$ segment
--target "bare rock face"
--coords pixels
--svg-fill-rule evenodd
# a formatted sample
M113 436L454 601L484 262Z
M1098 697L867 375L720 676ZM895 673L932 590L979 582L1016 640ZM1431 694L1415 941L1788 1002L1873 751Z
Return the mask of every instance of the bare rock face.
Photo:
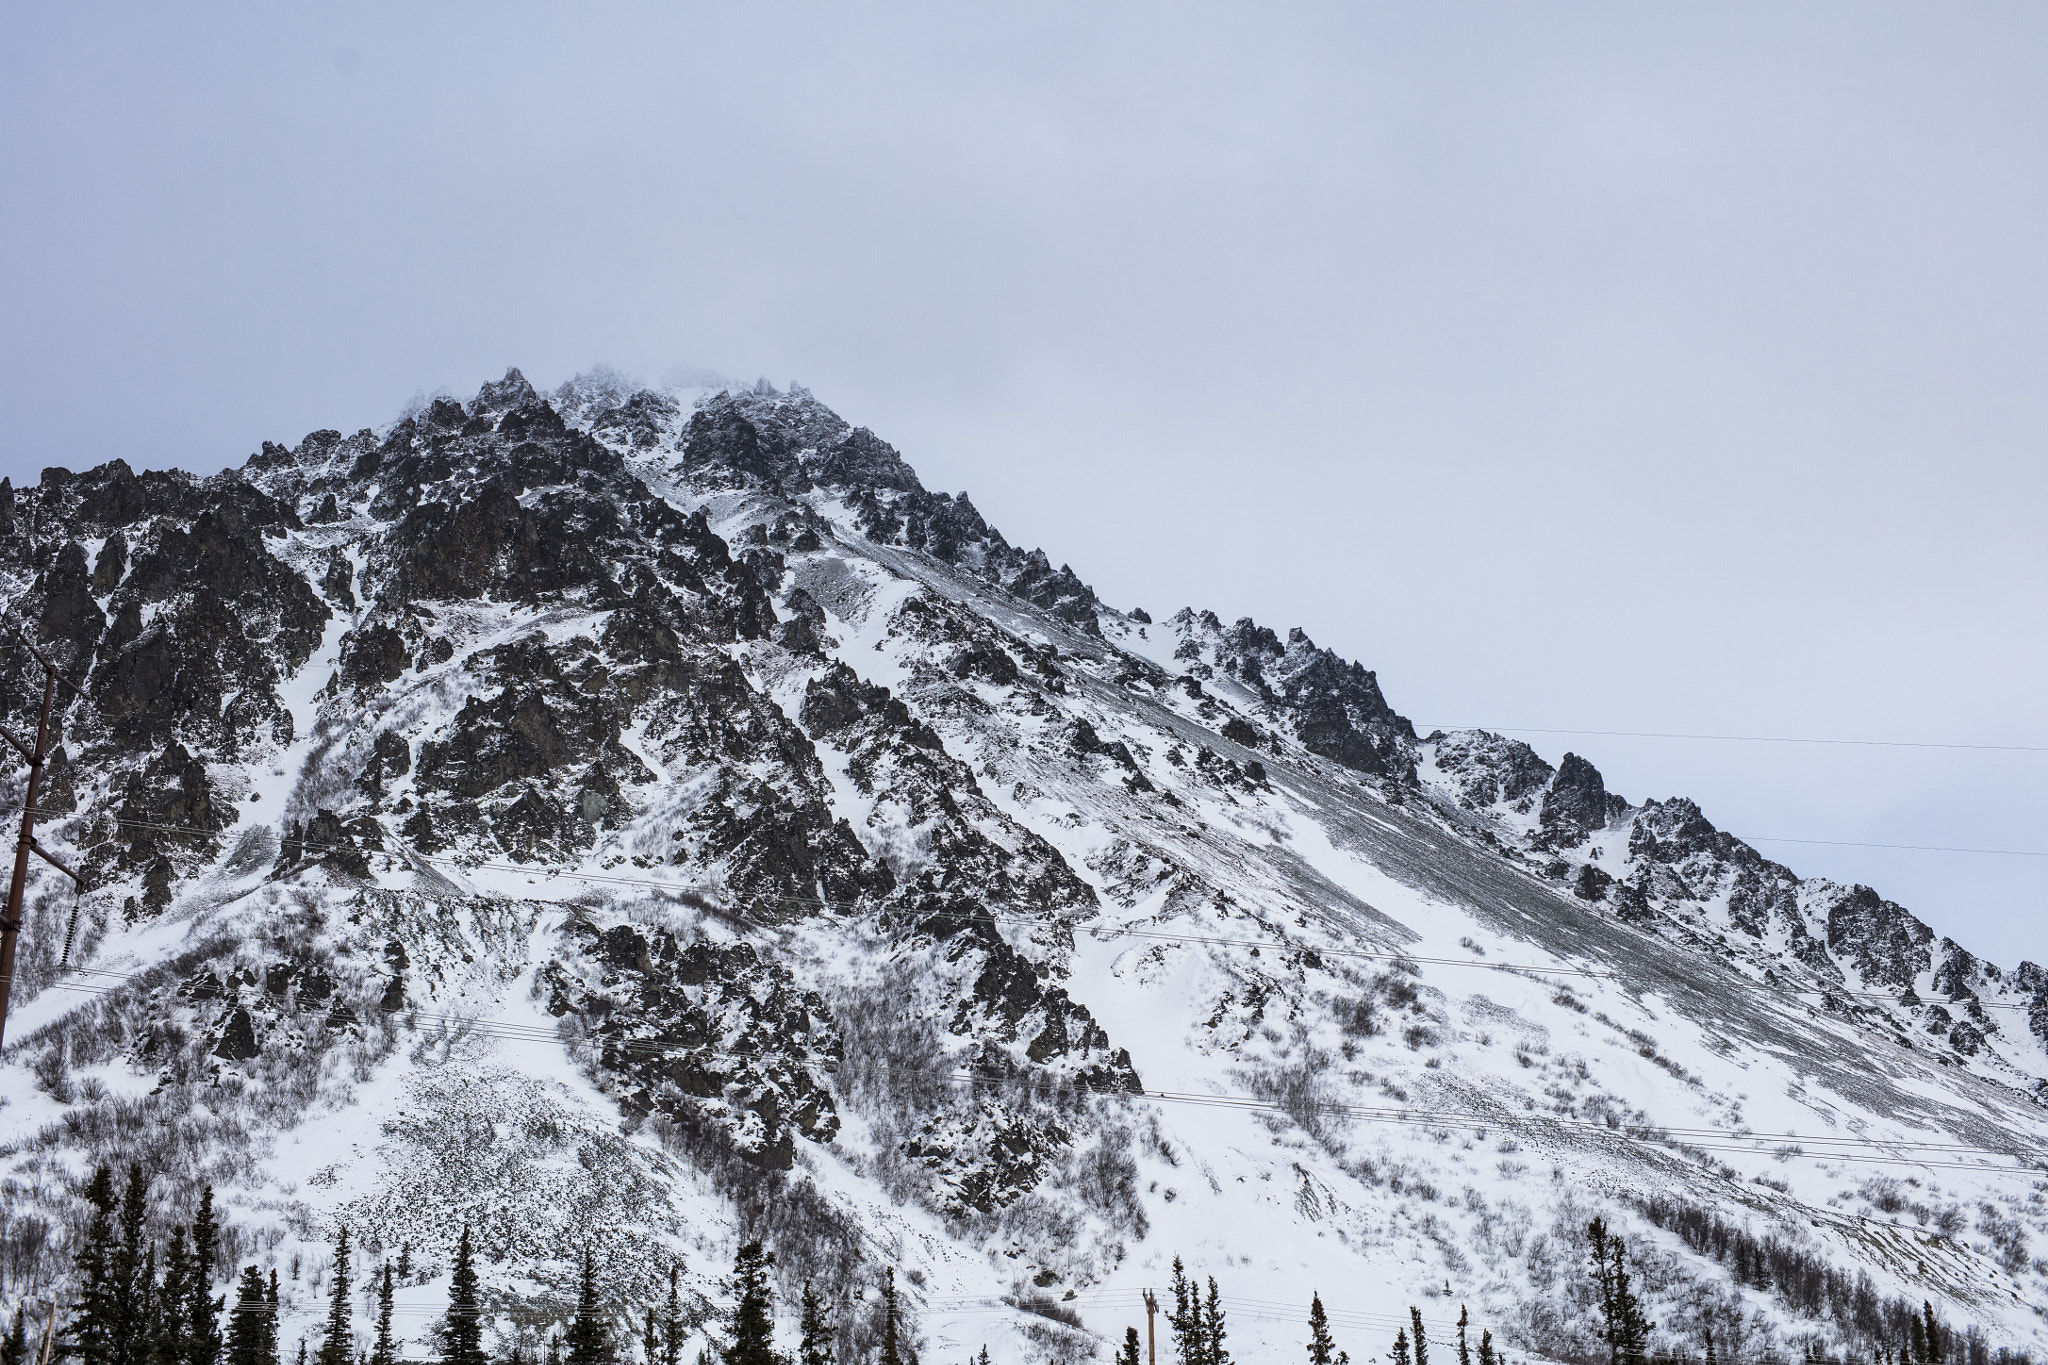
M786 1170L793 1163L795 1137L828 1143L840 1128L829 1077L844 1055L829 1009L819 994L796 988L787 969L762 960L751 944L698 942L680 946L672 933L648 935L625 923L601 930L587 920L573 924L564 947L570 951L541 970L551 1013L589 1020L589 1042L628 1110L641 1115L700 1107L730 1123L743 1153L763 1166Z
M515 369L465 401L441 396L381 430L318 430L209 479L109 465L0 489L0 569L24 622L78 683L43 797L44 830L107 899L79 936L122 933L122 980L87 1044L156 1078L151 1103L176 1119L244 1094L279 1131L400 1057L439 1097L385 1125L394 1147L433 1153L510 1247L550 1248L473 1178L515 1117L559 1190L602 1165L612 1232L666 1266L667 1244L627 1228L664 1180L700 1181L743 1228L789 1231L783 1250L848 1303L873 1283L856 1217L823 1193L826 1169L951 1236L1015 1290L1101 1283L1141 1247L1148 1214L1184 1198L1306 1229L1286 1254L1413 1227L1449 1275L1469 1271L1464 1226L1505 1276L1544 1276L1530 1323L1561 1301L1536 1187L1710 1189L1738 1221L1794 1206L1775 1166L1731 1178L1750 1092L1796 1109L1812 1067L1830 1104L1941 1130L1934 1081L1909 1091L1825 1051L1877 1033L1888 1065L2048 1093L2047 971L1980 959L1869 888L1805 879L1718 827L1689 799L1625 801L1587 758L1476 730L1419 736L1363 664L1248 619L1110 611L1074 568L1006 540L965 494L928 491L896 450L795 387L655 392L597 373L542 395ZM487 1046L574 1063L583 1127L463 1062ZM1485 1101L1491 1135L1378 1148L1377 1123ZM44 684L15 651L0 651L0 708L20 726ZM1521 1139L1587 1161L1585 1182L1522 1180ZM403 1237L421 1215L390 1190L347 1206ZM192 1122L168 1125L166 1169L211 1171ZM1180 1149L1228 1108L1256 1116L1186 1164ZM1962 1138L2004 1160L2012 1144L1973 1108ZM1747 1332L1758 1288L1739 1276L1725 1310ZM55 939L66 908L39 883L38 934ZM1695 1172L1690 1127L1731 1134ZM1517 1346L1567 1359L1593 1350L1584 1337ZM55 950L23 977L39 990L58 978ZM1194 1106L1174 1137L1152 1101ZM1684 1108L1648 1113L1667 1076ZM1513 1007L1453 985L1460 967ZM63 1091L62 1056L36 1073Z

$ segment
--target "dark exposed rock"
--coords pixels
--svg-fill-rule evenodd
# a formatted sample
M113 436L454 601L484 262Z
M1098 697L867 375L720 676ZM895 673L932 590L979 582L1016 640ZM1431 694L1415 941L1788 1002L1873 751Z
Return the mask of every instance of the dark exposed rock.
M794 588L786 597L785 606L791 616L782 625L776 635L777 642L793 653L811 656L822 655L827 617L821 606L803 588Z
M1245 617L1226 629L1213 613L1184 609L1169 621L1182 638L1175 656L1228 674L1252 689L1277 719L1284 719L1307 750L1356 770L1405 782L1414 780L1416 738L1412 724L1388 706L1371 671L1316 646L1300 629L1291 630L1284 645L1276 634Z
M1879 897L1872 889L1859 885L1841 891L1827 910L1827 947L1836 959L1854 967L1867 987L1900 990L1931 966L1932 931L1902 907Z
M126 574L128 563L128 542L124 530L116 529L105 541L93 566L91 581L92 592L99 595L109 594L117 588Z
M679 943L672 933L621 924L603 930L578 920L564 936L574 955L555 958L540 973L552 1014L576 1013L585 1021L605 1072L616 1079L624 1105L642 1115L701 1105L727 1120L744 1154L764 1166L785 1170L793 1164L795 1135L829 1143L840 1125L827 1077L844 1053L828 1007L818 993L798 990L785 967L763 960L749 944Z
M1526 813L1532 799L1546 787L1556 771L1523 742L1482 731L1463 731L1452 734L1438 733L1429 737L1435 748L1435 766L1451 782L1462 803L1473 809L1503 804Z
M1599 771L1577 755L1567 752L1545 791L1539 811L1539 822L1543 834L1553 847L1579 844L1590 834L1604 827L1608 820L1608 797Z
M205 763L174 741L131 775L123 785L115 836L95 846L83 871L96 884L139 869L145 873L143 908L160 911L171 899L170 886L182 863L186 869L218 855L219 845L213 834L228 824L228 814L216 807Z
M228 1061L243 1061L257 1057L259 1050L251 1016L245 1007L237 1005L227 1016L212 1054Z

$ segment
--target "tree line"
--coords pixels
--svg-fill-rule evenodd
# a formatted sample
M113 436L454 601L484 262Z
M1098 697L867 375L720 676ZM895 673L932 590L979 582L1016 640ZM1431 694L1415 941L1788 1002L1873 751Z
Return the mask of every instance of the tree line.
M235 1281L233 1308L213 1284L221 1233L208 1186L189 1225L174 1226L160 1244L147 1229L148 1180L135 1164L118 1196L110 1168L98 1167L84 1192L90 1212L75 1259L75 1295L54 1343L54 1356L79 1365L286 1365L280 1343L278 1274L247 1265ZM1901 1300L1878 1300L1865 1276L1856 1281L1795 1247L1756 1237L1700 1209L1667 1200L1645 1200L1644 1213L1701 1253L1731 1264L1745 1287L1778 1289L1791 1305L1835 1320L1870 1340L1870 1365L2032 1365L2025 1353L1989 1349L1976 1329L1958 1334L1925 1301L1916 1311ZM844 1339L826 1296L806 1280L800 1302L798 1352L791 1358L774 1349L773 1253L757 1238L738 1249L730 1282L734 1305L723 1317L723 1342L701 1348L694 1365L839 1365L834 1344ZM1625 1242L1598 1216L1586 1226L1587 1267L1609 1365L1692 1365L1692 1357L1648 1350L1654 1329L1635 1286ZM388 1261L374 1277L377 1307L371 1336L357 1341L351 1295L356 1288L350 1234L343 1226L333 1242L327 1312L310 1365L399 1365L401 1355L392 1327L394 1274ZM516 1341L496 1365L628 1365L634 1343L621 1339L601 1296L594 1255L585 1248L574 1312L537 1359ZM1232 1365L1227 1314L1215 1277L1199 1285L1175 1256L1167 1316L1173 1365ZM439 1330L439 1365L495 1365L483 1343L484 1315L470 1229L464 1226L452 1264L448 1310ZM684 1345L701 1323L683 1308L679 1263L671 1268L666 1302L644 1309L637 1344L643 1365L681 1365ZM888 1270L872 1320L875 1365L917 1365L904 1326L893 1270ZM1350 1355L1337 1347L1320 1294L1312 1293L1307 1318L1309 1365L1350 1365ZM1430 1365L1431 1345L1420 1311L1413 1306L1383 1359L1391 1365ZM1483 1330L1474 1349L1462 1305L1452 1347L1456 1365L1509 1365ZM25 1304L0 1339L0 1365L37 1365L28 1345ZM1147 1365L1137 1327L1128 1327L1117 1365ZM1704 1335L1704 1365L1721 1365L1710 1329ZM291 1365L308 1365L308 1341L298 1341ZM989 1365L986 1347L969 1365Z
M74 1262L77 1289L51 1347L52 1358L84 1365L284 1365L277 1272L246 1265L234 1282L232 1309L213 1281L220 1243L211 1185L204 1190L191 1225L174 1227L160 1243L148 1231L148 1181L139 1165L132 1165L118 1197L110 1168L98 1167L84 1192L91 1211ZM594 1254L584 1251L575 1310L537 1358L516 1341L495 1363L483 1344L484 1316L471 1229L463 1227L451 1268L448 1310L439 1329L438 1365L623 1365L634 1343L621 1340L601 1294ZM773 1350L771 1273L776 1257L756 1239L739 1248L733 1271L734 1306L725 1317L725 1344L701 1349L694 1365L840 1365L835 1356L836 1324L827 1299L806 1282L801 1302L800 1347L794 1361ZM354 1328L354 1249L346 1226L336 1232L328 1273L327 1308L316 1346L302 1338L290 1354L292 1365L400 1365L400 1345L393 1329L395 1270L387 1261L372 1279L377 1294L374 1328L362 1341ZM645 1365L677 1365L698 1321L683 1308L680 1263L671 1267L666 1304L646 1306L638 1344ZM901 1306L892 1270L880 1286L878 1365L917 1365L904 1337ZM34 1365L24 1303L0 1339L0 1365ZM397 1273L407 1274L408 1248Z
M1902 1297L1882 1297L1865 1271L1851 1275L1822 1258L1771 1236L1760 1237L1706 1209L1665 1195L1636 1199L1636 1208L1654 1225L1675 1233L1693 1251L1728 1266L1736 1285L1774 1293L1792 1309L1809 1317L1832 1322L1844 1336L1863 1342L1877 1365L2033 1365L2029 1353L1991 1346L1974 1325L1959 1332L1936 1313L1928 1300L1917 1306Z

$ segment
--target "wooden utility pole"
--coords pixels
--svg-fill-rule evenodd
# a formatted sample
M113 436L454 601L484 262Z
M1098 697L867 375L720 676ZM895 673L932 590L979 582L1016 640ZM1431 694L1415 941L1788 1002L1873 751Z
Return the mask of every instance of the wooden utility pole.
M49 1300L49 1313L45 1331L41 1345L39 1365L49 1365L55 1333L55 1322L57 1307L57 1300L54 1293Z
M0 916L0 1043L4 1043L6 1017L9 1003L29 860L31 851L69 876L82 891L83 879L35 841L34 830L43 769L50 751L52 710L56 689L60 683L83 698L84 692L63 678L53 663L14 627L6 627L43 668L46 678L36 739L33 750L5 727L0 727L0 735L29 763L29 773L14 869L3 916Z
M1147 1289L1143 1294L1147 1317L1148 1365L1157 1365L1155 1324L1154 1320L1157 1309L1157 1302L1151 1290Z

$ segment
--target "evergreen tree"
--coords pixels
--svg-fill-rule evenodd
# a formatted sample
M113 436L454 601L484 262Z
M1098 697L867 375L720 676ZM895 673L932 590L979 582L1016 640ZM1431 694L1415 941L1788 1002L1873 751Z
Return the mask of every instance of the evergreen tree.
M557 1332L549 1337L549 1348L546 1360L546 1365L563 1365L560 1336Z
M1392 1352L1392 1365L1411 1365L1411 1354L1407 1331L1405 1327L1397 1330L1397 1335Z
M729 1323L730 1342L723 1355L724 1365L777 1365L772 1345L772 1302L768 1274L776 1258L758 1239L741 1246L737 1254L734 1267L735 1304ZM893 1295L893 1280L889 1292Z
M1224 1345L1227 1335L1224 1311L1221 1304L1216 1280L1211 1276L1208 1280L1205 1319L1202 1325L1203 1365L1229 1365L1231 1358Z
M884 1322L882 1348L877 1365L903 1365L899 1347L899 1306L892 1268L886 1268L883 1290ZM765 1360L761 1365L769 1365Z
M1705 1365L1718 1365L1716 1349L1711 1327L1707 1327L1704 1331Z
M269 1273L265 1294L266 1311L264 1315L263 1360L265 1365L281 1365L280 1342L278 1331L280 1320L279 1287L277 1272L274 1266Z
M1125 1340L1116 1358L1117 1365L1141 1365L1141 1344L1139 1334L1135 1327L1127 1327Z
M664 1333L662 1365L680 1365L680 1357L684 1332L680 1301L679 1278L682 1266L679 1261L671 1264L669 1280L669 1291L664 1320Z
M110 1312L107 1337L108 1365L143 1365L152 1344L153 1250L146 1235L147 1183L139 1163L132 1163L116 1217L115 1240L109 1259L106 1285Z
M151 1359L158 1365L184 1365L189 1355L189 1314L193 1268L183 1227L173 1229L166 1246L163 1274L154 1294L154 1304Z
M593 1250L586 1246L577 1307L566 1337L566 1365L610 1365L615 1359L608 1326L602 1314L597 1289Z
M1655 1326L1643 1313L1639 1297L1634 1293L1626 1266L1626 1247L1622 1238L1610 1235L1602 1218L1596 1217L1588 1223L1589 1258L1592 1263L1604 1325L1602 1337L1610 1346L1610 1365L1645 1365L1648 1338Z
M797 1365L834 1365L832 1342L832 1328L822 1300L815 1292L810 1282L806 1280L801 1301L800 1342Z
M11 1328L0 1342L0 1365L23 1365L27 1355L25 1305L18 1306Z
M213 1188L209 1185L202 1190L199 1207L192 1225L191 1276L185 1305L186 1365L218 1365L222 1344L218 1316L225 1305L225 1295L215 1298L212 1294L212 1279L219 1254L218 1225L214 1211Z
M1410 1315L1412 1330L1412 1346L1414 1358L1414 1365L1428 1365L1428 1350L1425 1327L1418 1308L1411 1306Z
M68 1343L65 1354L85 1365L112 1365L115 1306L112 1283L117 1205L110 1169L104 1165L97 1167L84 1193L92 1212L74 1260L77 1271L78 1296L67 1322Z
M1173 1278L1171 1288L1175 1305L1168 1315L1179 1365L1205 1365L1206 1334L1202 1323L1202 1307L1198 1289L1187 1277L1180 1258L1176 1256L1172 1264Z
M409 1241L402 1244L398 1265L398 1274L401 1280L409 1281L412 1274L412 1265Z
M1477 1365L1499 1365L1491 1340L1490 1330L1483 1330L1477 1356ZM1707 1365L1713 1365L1711 1346Z
M1317 1293L1313 1292L1308 1321L1311 1335L1306 1347L1311 1365L1334 1365L1336 1349L1329 1330L1326 1312Z
M651 1305L647 1310L643 1333L642 1354L645 1365L658 1365L659 1357L659 1340L658 1311Z
M236 1301L229 1318L224 1365L273 1365L269 1343L272 1331L272 1324L265 1298L264 1280L260 1271L252 1264L245 1269L238 1283Z
M376 1335L368 1365L396 1365L398 1353L392 1332L392 1320L394 1305L394 1281L392 1266L387 1261L382 1268L379 1284Z
M139 1365L156 1365L165 1325L159 1310L158 1254L155 1244L149 1241L145 1232L141 1266L137 1274L132 1333L131 1358Z
M985 1342L981 1348L973 1365L990 1365L990 1360Z
M452 1269L449 1306L443 1336L443 1365L488 1365L483 1349L478 1277L474 1267L470 1227L465 1223Z
M1927 1365L1943 1365L1944 1357L1941 1328L1931 1304L1931 1300L1923 1300L1923 1335L1926 1342L1924 1360Z
M1457 1349L1458 1365L1472 1365L1472 1359L1467 1340L1468 1313L1465 1306L1461 1304L1459 1318L1457 1322Z
M351 1306L349 1297L351 1286L350 1246L348 1228L344 1225L338 1230L334 1247L332 1269L333 1283L323 1342L316 1357L317 1365L353 1365L353 1343Z

